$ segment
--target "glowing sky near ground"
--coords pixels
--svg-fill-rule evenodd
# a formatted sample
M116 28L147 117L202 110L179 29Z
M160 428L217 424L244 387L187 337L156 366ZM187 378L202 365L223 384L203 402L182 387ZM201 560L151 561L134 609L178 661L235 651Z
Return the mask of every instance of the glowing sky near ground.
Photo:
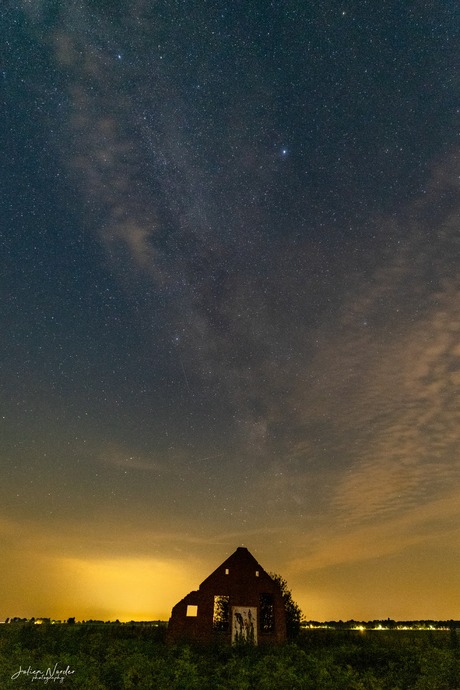
M141 619L168 618L171 607L241 545L247 546L265 569L284 575L307 619L460 618L458 574L460 563L460 263L458 139L457 8L453 2L411 3L332 2L234 3L138 0L117 6L104 0L51 3L18 1L1 10L5 34L1 71L4 164L1 173L1 435L0 536L2 548L0 619L11 616Z

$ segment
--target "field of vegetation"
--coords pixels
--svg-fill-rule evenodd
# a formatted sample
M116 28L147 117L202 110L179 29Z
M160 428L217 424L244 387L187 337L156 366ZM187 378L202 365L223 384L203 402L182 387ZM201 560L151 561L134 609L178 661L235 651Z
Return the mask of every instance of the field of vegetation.
M276 648L167 646L164 626L67 624L17 624L0 625L0 689L59 687L92 690L453 690L460 689L460 656L456 631L364 631L302 630L295 641Z

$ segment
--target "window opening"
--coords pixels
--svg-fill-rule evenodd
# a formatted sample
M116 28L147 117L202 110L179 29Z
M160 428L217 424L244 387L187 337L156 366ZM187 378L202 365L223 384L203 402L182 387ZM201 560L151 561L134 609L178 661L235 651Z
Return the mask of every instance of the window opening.
M260 596L260 629L262 633L270 633L274 632L275 625L274 614L274 599L272 594L266 593L262 593Z
M187 604L187 609L186 616L189 617L197 617L198 613L198 606L189 604L188 606Z
M225 595L215 595L214 598L213 621L213 628L215 631L228 632L230 625L230 615L229 596Z

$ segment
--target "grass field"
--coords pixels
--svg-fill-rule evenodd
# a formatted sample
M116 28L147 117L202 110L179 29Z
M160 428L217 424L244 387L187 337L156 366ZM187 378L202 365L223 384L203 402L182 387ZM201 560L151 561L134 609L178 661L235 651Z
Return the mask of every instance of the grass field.
M303 630L295 642L274 648L165 646L165 626L63 624L59 625L8 624L0 626L0 690L51 687L93 690L377 690L460 690L460 656L456 631L353 631Z

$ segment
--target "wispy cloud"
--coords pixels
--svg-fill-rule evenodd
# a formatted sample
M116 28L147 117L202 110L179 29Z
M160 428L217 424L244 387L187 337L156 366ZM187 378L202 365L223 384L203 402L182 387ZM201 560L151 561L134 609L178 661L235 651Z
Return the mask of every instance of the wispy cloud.
M421 545L425 547L448 543L451 549L458 550L458 536L460 532L460 491L456 486L455 490L412 508L392 517L364 525L351 525L335 523L333 529L323 528L301 541L298 534L298 551L303 552L301 556L293 558L290 566L293 572L307 573L314 570L347 564L360 564L368 560L381 559L393 554L398 554L411 547Z
M99 459L103 464L128 471L133 470L137 470L160 473L169 472L170 470L164 462L161 462L151 456L145 455L140 455L129 450L124 449L113 443L109 443L99 452Z

